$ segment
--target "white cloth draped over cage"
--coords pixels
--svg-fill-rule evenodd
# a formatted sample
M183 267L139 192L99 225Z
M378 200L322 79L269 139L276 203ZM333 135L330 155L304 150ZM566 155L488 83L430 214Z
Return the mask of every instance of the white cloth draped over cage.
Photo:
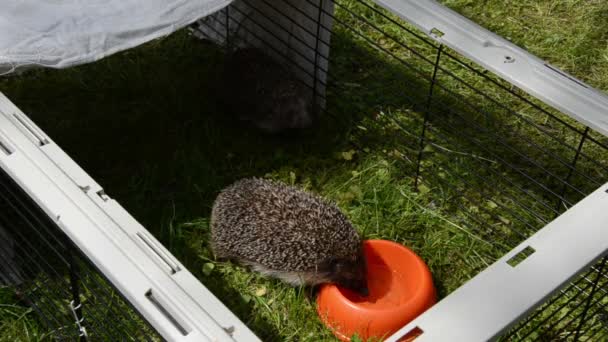
M3 0L0 15L0 76L33 66L55 68L65 68L96 61L117 52L138 46L152 40L169 34L199 20L199 34L217 43L231 47L254 46L262 49L294 72L317 96L317 103L321 108L325 107L324 95L327 74L333 7L332 0L235 0L92 0L88 1L68 0Z
M169 34L223 8L231 3L231 0L40 0L3 0L0 6L0 75L31 66L38 66L54 68L64 68L95 61L117 52L137 46L149 41Z

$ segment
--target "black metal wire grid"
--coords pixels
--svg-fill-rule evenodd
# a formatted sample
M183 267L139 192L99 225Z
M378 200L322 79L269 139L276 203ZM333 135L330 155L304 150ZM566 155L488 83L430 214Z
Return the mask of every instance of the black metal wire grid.
M16 288L16 295L22 298L22 305L29 306L37 313L40 320L48 330L48 336L54 340L107 341L160 341L160 337L109 282L103 275L99 273L87 258L34 202L4 171L0 170L0 230L5 239L2 245L3 251L0 255L1 270L4 275L4 282Z
M342 113L356 113L359 131L352 140L354 145L371 139L382 140L392 147L389 153L402 160L404 177L411 177L413 186L420 191L433 191L439 194L437 199L447 207L446 213L469 231L494 246L494 258L500 257L608 180L608 139L600 134L533 98L450 49L439 44L373 2L364 0L341 0L333 2L333 11L327 11L327 0L285 0L280 5L269 0L240 0L217 15L199 23L201 32L212 32L228 41L242 40L267 50L289 67L304 75L303 80L318 96L327 102L326 115L344 119ZM608 275L603 258L502 338L506 340L584 340L604 340L608 333L607 291L606 280ZM236 34L228 29L240 26L237 16L245 16L254 25L242 26ZM325 55L318 52L321 47L330 47L329 68L323 68L321 61L327 61ZM298 36L280 34L295 27L305 34ZM320 30L332 31L330 42L319 34ZM317 80L318 71L329 75L326 82ZM381 137L370 137L368 132L372 131ZM327 18L331 18L332 27L326 26ZM309 50L315 51L314 58L310 58Z

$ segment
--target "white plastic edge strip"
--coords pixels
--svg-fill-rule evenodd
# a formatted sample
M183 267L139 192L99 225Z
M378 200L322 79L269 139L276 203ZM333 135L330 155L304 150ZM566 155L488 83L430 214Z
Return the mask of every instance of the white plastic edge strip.
M0 165L90 259L93 263L160 334L167 341L260 341L253 333L132 217L115 201L109 198L98 185L43 132L0 92Z
M608 137L608 96L531 54L507 40L487 30L448 8L433 0L376 0L374 1L417 27L438 42L446 45L537 98ZM434 34L435 30L440 31L443 35Z
M568 282L582 270L593 264L608 251L608 182L588 196L489 267L483 271L385 341L395 342L416 327L424 331L415 342L465 341L470 342L491 340L510 327ZM531 247L536 251L515 266L511 266L507 262L527 247Z

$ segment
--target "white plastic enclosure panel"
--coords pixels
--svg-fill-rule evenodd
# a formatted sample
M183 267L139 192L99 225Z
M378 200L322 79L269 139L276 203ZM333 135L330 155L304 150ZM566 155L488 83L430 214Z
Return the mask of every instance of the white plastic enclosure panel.
M259 339L150 234L114 200L104 193L102 188L92 179L47 136L0 92L0 167L30 196L137 310L163 338L169 341L259 341Z
M417 27L438 42L446 45L509 82L575 119L608 136L608 98L604 93L600 92L533 55L505 39L483 28L448 8L433 0L373 0ZM437 31L443 33L438 36Z
M580 271L591 265L608 251L608 184L605 184L469 281L388 339L387 342L396 342L401 337L416 327L424 332L416 341L466 341L470 342L491 340L507 329L575 276ZM535 252L515 266L511 266L508 261L527 247L531 247Z

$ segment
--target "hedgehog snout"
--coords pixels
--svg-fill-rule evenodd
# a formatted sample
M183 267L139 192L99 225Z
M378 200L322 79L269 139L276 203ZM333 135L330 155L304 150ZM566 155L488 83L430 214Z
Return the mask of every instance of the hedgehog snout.
M334 272L333 276L336 284L350 289L365 297L369 295L367 280L367 270L364 258L361 258L353 262L349 261L336 262L334 266Z

